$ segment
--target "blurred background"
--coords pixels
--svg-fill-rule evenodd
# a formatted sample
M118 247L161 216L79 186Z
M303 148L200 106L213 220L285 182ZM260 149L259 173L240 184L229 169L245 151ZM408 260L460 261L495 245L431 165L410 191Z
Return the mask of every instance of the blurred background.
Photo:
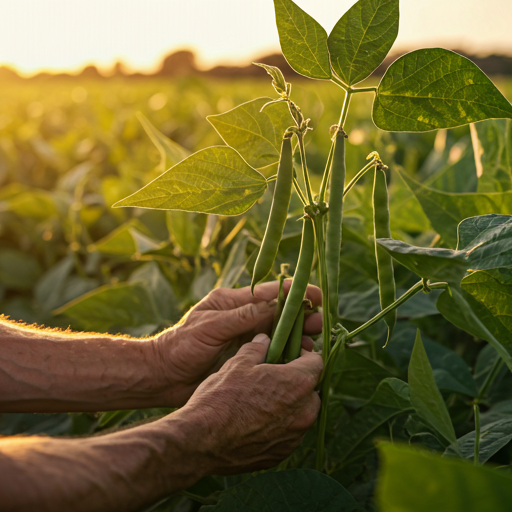
M271 200L270 193L244 216L225 218L190 213L110 208L113 203L132 193L195 150L224 143L205 116L227 111L242 103L263 96L275 96L268 75L250 62L255 60L280 67L293 85L292 97L313 122L307 156L317 190L329 147L328 128L338 120L344 92L333 84L305 79L292 71L280 53L272 1L198 0L0 0L0 313L13 319L56 327L128 333L135 336L150 335L176 322L185 311L215 287L248 285L259 241L262 237ZM427 46L443 46L470 56L493 80L505 95L512 100L512 2L508 0L401 0L400 34L390 55L367 82L375 84L391 61L404 52ZM478 181L470 127L420 134L380 132L371 123L371 94L356 95L348 119L349 142L347 152L349 180L365 163L366 155L376 149L390 167L400 166L420 181L445 192L507 191L508 181ZM378 305L373 247L367 240L372 231L370 184L363 181L348 201L344 229L347 258L342 261L342 317L347 326L361 324L374 314ZM0 433L82 433L119 425L127 415L101 417L88 414L51 417L24 415L0 415ZM390 174L392 235L425 246L437 239L427 217L406 186ZM354 0L298 0L298 4L329 31ZM278 260L294 262L298 253L301 205L293 202ZM404 268L396 269L399 289L408 288L412 277ZM451 343L464 336L436 315ZM433 302L419 309L437 315ZM381 337L385 332L379 327L367 336ZM502 137L503 126L496 124L496 137Z

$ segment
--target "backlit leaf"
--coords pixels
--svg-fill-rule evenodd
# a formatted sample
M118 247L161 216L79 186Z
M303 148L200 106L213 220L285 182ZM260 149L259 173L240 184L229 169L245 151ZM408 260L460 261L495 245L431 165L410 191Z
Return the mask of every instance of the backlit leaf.
M379 66L388 53L398 33L399 17L399 0L358 0L342 17L337 23L330 34L328 40L328 44L333 69L342 80L348 85L353 85L365 79Z
M267 187L266 179L257 171L248 165L233 148L217 146L201 150L176 165L135 193L116 203L114 207L135 207L190 211L223 215L239 215L251 207L263 194Z
M373 107L372 117L376 126L384 130L418 132L444 128L451 128L491 118L512 118L512 106L482 71L470 60L454 52L439 48L433 48L413 51L399 58L388 68L378 87Z
M329 53L327 42L327 33L318 23L291 0L274 0L276 20L282 52L291 67L297 72L309 78L324 79L330 79L332 75L330 66Z

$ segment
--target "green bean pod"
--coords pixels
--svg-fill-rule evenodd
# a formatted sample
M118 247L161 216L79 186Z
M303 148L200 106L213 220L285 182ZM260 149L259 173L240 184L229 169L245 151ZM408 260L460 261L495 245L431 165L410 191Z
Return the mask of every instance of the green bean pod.
M345 137L343 131L338 131L334 142L335 146L332 165L330 186L328 202L329 206L326 231L326 262L329 287L329 306L332 322L335 323L338 317L338 289L340 257L342 234L343 196L345 181L346 168L345 159Z
M300 356L302 345L302 339L304 323L305 313L305 300L301 305L288 340L285 351L284 362L287 363L296 359Z
M281 153L271 209L263 239L254 268L251 286L251 292L256 284L267 276L272 269L278 250L287 217L291 197L293 178L293 157L291 139L292 133L287 132L282 142Z
M377 239L382 238L391 238L390 225L390 218L388 200L388 192L385 172L376 167L375 172L373 192L374 228L375 251L378 275L380 301L381 309L385 308L395 301L396 295L396 289L394 277L392 257L381 247L377 243ZM386 315L384 319L388 327L387 344L392 334L397 318L397 310L395 309Z
M266 359L266 363L278 363L282 355L296 319L306 292L311 271L315 247L315 236L312 222L310 218L305 217L303 221L303 226L301 246L297 265L293 280L284 307L282 314L269 347Z

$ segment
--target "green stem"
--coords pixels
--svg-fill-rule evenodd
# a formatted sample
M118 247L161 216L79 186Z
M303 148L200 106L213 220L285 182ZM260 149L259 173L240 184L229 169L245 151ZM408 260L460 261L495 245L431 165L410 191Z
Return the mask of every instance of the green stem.
M364 87L352 89L352 92L355 93L371 92L375 92L377 91L377 87L375 86L371 86L367 87Z
M344 189L343 194L344 198L348 193L362 176L369 170L371 169L375 162L376 161L372 160L366 166L361 169L347 185Z
M349 106L350 102L353 92L349 89L346 93L338 125L340 129L343 129L348 113Z
M293 184L296 192L304 206L308 205L307 204L307 202L299 183L296 176L294 176L293 180Z
M327 186L331 172L332 163L333 159L335 144L335 138L331 144L326 164L321 183L319 195L319 203L323 203L325 201L325 197L327 189Z
M504 362L502 358L498 356L493 365L481 387L478 393L477 397L477 401L481 401L484 398L501 369Z
M479 465L479 458L480 436L480 411L479 406L476 402L473 406L474 412L475 431L474 454L474 465L477 466Z
M298 142L301 160L302 165L303 177L306 190L307 200L308 198L308 204L314 204L313 198L312 191L307 168L306 153L305 154L304 138L303 134L299 134L301 135L297 135Z
M340 79L337 76L333 75L331 79L331 81L346 91L347 91L351 88L346 84Z
M371 319L361 326L348 334L346 339L348 340L352 339L356 336L376 323L387 315L391 311L395 309L419 292L423 290L423 281L421 280L412 287L399 298Z

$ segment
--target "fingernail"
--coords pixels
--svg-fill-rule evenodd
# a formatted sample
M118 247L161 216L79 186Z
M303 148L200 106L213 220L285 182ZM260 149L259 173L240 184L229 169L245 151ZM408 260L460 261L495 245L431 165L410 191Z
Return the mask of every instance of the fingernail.
M269 337L265 334L261 333L257 335L256 335L252 341L252 342L257 343L264 343L268 341L269 341Z

